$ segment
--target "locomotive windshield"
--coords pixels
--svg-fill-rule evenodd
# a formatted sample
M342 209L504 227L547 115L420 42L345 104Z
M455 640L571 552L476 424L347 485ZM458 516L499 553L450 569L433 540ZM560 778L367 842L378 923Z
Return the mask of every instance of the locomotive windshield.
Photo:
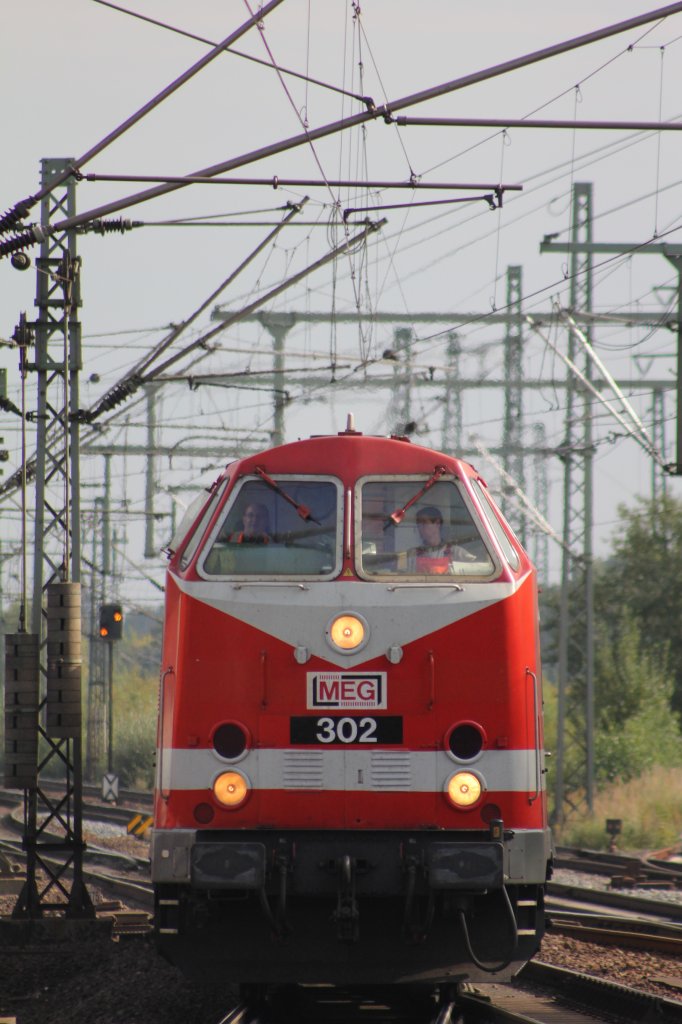
M328 479L279 476L275 479L265 475L261 478L247 478L236 489L210 539L201 568L206 576L246 576L268 578L280 576L327 577L336 572L340 557L339 529L340 507L339 492L340 484Z
M356 561L363 576L402 576L434 578L445 575L488 577L494 572L494 563L475 521L456 482L452 480L441 480L424 489L425 479L418 478L365 480L361 485L359 507L360 546L356 546Z

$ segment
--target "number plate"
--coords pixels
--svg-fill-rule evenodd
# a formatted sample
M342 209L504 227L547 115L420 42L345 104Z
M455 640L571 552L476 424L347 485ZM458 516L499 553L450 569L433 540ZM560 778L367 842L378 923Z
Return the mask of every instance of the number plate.
M355 716L327 716L317 717L311 716L291 717L290 722L290 743L295 744L349 745L400 744L403 740L403 724L401 716L376 716L359 715Z

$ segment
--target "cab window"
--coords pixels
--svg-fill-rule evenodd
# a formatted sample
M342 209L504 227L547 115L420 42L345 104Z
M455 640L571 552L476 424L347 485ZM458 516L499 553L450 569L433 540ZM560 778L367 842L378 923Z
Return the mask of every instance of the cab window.
M415 477L395 479L367 479L361 483L356 509L356 564L361 575L366 577L399 576L437 581L438 577L490 577L496 569L493 560L485 544L481 530L470 510L456 480L440 480L421 493L429 478Z
M209 495L204 491L195 497L183 514L181 521L174 533L168 546L171 555L179 550L189 534L193 531L192 537L182 553L180 568L184 570L192 559L198 548L199 544L225 490L227 479L220 484L214 487ZM204 512L199 521L199 515L205 506Z
M203 576L243 576L263 578L296 577L313 578L328 577L336 573L340 560L340 483L331 479L309 478L281 475L267 482L257 478L247 478L237 487L207 542L205 555L198 565Z
M504 530L495 512L487 492L477 480L472 480L472 486L480 502L485 516L493 533L510 565L514 570L518 570L520 563L519 556Z

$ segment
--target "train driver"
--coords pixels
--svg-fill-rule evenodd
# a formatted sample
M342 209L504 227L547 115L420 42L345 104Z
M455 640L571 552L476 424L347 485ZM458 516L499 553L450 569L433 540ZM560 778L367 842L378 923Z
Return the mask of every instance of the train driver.
M267 507L263 503L252 502L247 505L242 516L242 530L230 533L224 540L229 543L269 543L271 539L270 535L269 514Z
M443 536L443 515L436 506L425 506L417 510L417 527L421 544L408 554L408 572L419 574L445 574L455 572L453 562L468 562L474 560L474 556L461 546L447 542Z

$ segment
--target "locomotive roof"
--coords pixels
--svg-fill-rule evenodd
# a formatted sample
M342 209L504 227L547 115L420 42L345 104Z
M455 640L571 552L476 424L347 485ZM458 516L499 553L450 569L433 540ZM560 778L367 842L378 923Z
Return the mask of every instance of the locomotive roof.
M449 473L467 475L476 474L475 468L465 461L414 443L407 437L368 436L353 430L347 430L335 435L322 435L287 443L238 460L230 464L227 471L232 475L237 470L241 475L253 471L257 466L282 473L296 472L359 476L381 473L421 473L433 471L436 466L444 466Z

